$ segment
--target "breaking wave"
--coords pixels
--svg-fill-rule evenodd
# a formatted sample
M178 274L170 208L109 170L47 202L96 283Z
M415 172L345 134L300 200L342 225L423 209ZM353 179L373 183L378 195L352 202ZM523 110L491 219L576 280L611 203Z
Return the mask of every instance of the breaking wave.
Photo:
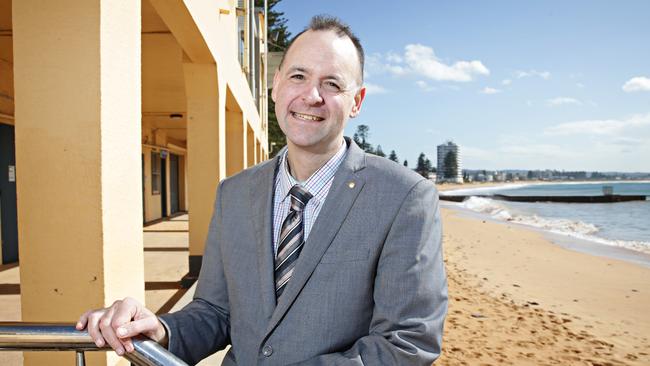
M597 236L599 229L596 225L578 220L572 220L560 218L549 218L536 215L529 215L514 213L498 201L481 197L471 197L459 204L459 206L471 211L487 215L497 220L511 222L537 228L557 234L565 235L602 244L630 249L650 254L650 242L605 239Z

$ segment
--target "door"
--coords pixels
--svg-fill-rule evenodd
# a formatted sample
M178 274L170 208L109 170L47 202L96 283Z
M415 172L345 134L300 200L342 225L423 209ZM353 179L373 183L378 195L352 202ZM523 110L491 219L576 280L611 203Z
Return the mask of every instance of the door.
M160 166L161 186L161 215L164 219L164 217L168 216L167 205L167 163L166 165L167 159L167 155L165 150L161 154Z
M170 154L170 214L173 214L179 211L179 159L178 155Z
M16 183L15 150L14 127L9 125L0 124L0 239L2 255L2 264L13 263L18 261L18 241L17 218Z

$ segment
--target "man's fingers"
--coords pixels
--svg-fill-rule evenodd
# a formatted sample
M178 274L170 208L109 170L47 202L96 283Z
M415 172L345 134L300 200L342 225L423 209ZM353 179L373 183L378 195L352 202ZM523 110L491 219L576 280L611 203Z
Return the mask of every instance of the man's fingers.
M81 315L75 327L79 330L87 328L89 334L97 346L101 348L107 344L114 349L118 355L123 355L125 351L132 352L134 349L131 337L141 333L150 336L150 334L157 334L159 324L155 315L136 300L132 298L125 298L124 300L118 301L108 308L88 311ZM133 318L138 320L131 321Z
M131 336L127 334L123 336L120 333L119 328L128 324L130 324L131 320L135 318L139 311L141 304L135 300L128 297L115 306L115 312L112 318L112 325L118 336L118 337L122 338L126 336Z
M101 334L99 327L99 321L104 314L104 310L97 310L95 311L90 311L87 317L87 325L86 327L89 334L97 346L101 348L106 344Z
M99 321L99 327L103 338L119 356L120 355L124 354L124 350L123 346L121 342L116 335L112 325L112 320L117 307L114 303L102 317Z
M83 330L86 326L88 319L88 318L92 312L93 311L87 311L81 315L76 324L76 329L79 330Z
M124 338L126 339L121 339L122 342L126 351L130 353L134 351L134 348L133 343L131 338Z
M153 317L148 317L141 319L132 321L117 328L116 332L119 338L130 338L135 336L139 334L144 334L146 335L155 333L158 329L159 321L154 315Z

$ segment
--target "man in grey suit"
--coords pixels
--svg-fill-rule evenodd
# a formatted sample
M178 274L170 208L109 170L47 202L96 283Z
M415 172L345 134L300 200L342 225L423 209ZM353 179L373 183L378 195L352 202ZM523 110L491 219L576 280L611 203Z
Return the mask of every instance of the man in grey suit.
M362 84L364 54L359 42L346 25L331 17L315 17L308 28L293 40L274 79L273 97L280 126L287 137L287 147L274 158L220 182L194 300L179 312L158 317L131 298L119 301L109 308L86 312L79 320L78 329L87 327L99 346L109 343L120 355L133 349L129 337L142 333L166 345L173 353L192 364L231 344L223 365L429 365L439 356L447 304L447 289L441 247L441 226L435 185L409 170L387 159L364 153L354 142L342 135L347 120L358 115L366 92Z

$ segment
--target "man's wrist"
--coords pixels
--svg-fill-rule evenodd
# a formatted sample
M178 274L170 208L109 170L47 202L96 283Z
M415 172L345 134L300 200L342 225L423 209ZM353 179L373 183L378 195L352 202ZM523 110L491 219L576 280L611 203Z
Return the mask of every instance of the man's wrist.
M157 343L166 348L168 347L169 343L169 339L168 330L166 324L159 317L158 320L160 327L159 327L156 335L156 339L155 339Z

